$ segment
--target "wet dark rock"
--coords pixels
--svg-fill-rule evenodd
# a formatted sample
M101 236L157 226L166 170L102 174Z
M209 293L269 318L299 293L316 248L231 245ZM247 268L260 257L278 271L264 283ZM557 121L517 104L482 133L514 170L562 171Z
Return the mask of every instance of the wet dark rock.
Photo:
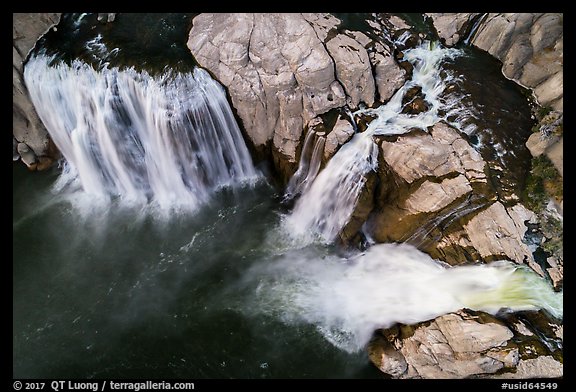
M38 158L38 162L36 168L36 170L41 171L46 170L53 166L55 162L52 158L45 156L43 156Z
M425 100L425 96L422 92L421 86L417 86L412 88L407 91L402 100L403 110L402 108L402 113L407 114L416 114L428 111L430 107L429 103Z
M116 13L98 13L97 20L101 23L110 23L114 21L116 17Z
M409 102L419 97L422 98L424 97L421 86L415 86L407 90L402 98L402 104L405 105Z
M345 246L358 248L362 239L358 234L361 230L368 217L375 207L374 199L377 181L377 176L375 172L371 172L366 175L366 181L360 194L355 208L347 224L345 225L340 234L340 242Z
M430 107L428 102L424 100L424 99L420 97L416 97L405 105L402 111L402 113L415 115L424 112L428 111Z
M13 139L13 161L17 161L20 157L19 153L18 152L17 147L19 143L18 142L14 137Z

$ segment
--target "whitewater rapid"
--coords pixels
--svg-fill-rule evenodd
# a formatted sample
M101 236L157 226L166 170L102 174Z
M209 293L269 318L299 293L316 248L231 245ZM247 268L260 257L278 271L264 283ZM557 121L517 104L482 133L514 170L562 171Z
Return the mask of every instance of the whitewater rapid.
M544 309L556 318L563 318L563 293L554 291L549 283L528 268L506 261L494 262L490 264L452 267L437 261L409 244L376 244L365 251L348 257L341 257L328 252L325 248L312 246L288 251L271 261L267 260L254 266L245 274L243 284L257 287L245 311L275 315L290 324L313 324L328 341L346 352L355 352L363 349L376 329L390 327L397 323L412 324L433 319L438 316L464 308L496 314L501 311L512 311Z
M235 289L248 290L249 298L240 305L242 312L271 314L289 324L310 323L332 344L349 352L361 351L376 329L399 323L412 324L463 308L490 312L544 309L557 318L562 318L563 294L554 292L549 284L530 270L504 261L486 265L447 267L407 244L379 244L352 256L343 257L316 243L332 243L350 218L369 173L378 167L378 148L372 136L406 133L413 127L425 129L440 120L439 112L445 105L441 96L448 80L440 77L440 63L459 54L458 50L430 46L407 50L404 55L414 66L413 78L393 96L389 103L376 109L362 109L356 113L377 115L365 132L355 134L320 171L320 164L325 137L311 132L306 136L304 160L289 187L290 196L301 194L292 213L282 219L280 234L291 238L279 252L272 251L245 271L234 284ZM158 77L130 69L105 68L97 70L80 61L52 64L52 58L38 56L30 59L25 68L25 80L36 110L65 159L64 170L58 183L63 188L98 199L157 205L164 209L196 210L210 199L211 194L220 187L249 182L258 176L221 86L199 67L192 73L168 72ZM402 114L401 102L405 91L419 85L431 106L428 111L417 115ZM185 256L196 244L196 232L181 250Z
M281 257L273 263L257 267L252 273L266 278L259 283L258 306L266 312L279 313L287 323L313 323L324 337L338 347L351 353L364 348L376 329L389 327L397 323L414 324L465 308L496 314L502 311L512 311L544 309L556 318L563 318L563 293L554 291L550 284L527 267L504 261L483 265L452 267L439 262L409 244L374 244L365 252L349 257L339 257L326 252L322 246L332 244L350 219L370 172L377 171L379 149L372 136L405 134L415 128L425 130L443 120L465 133L470 132L470 126L460 119L472 114L469 109L462 106L453 95L443 95L445 88L456 79L449 71L441 72L443 63L463 54L461 50L424 42L421 46L404 52L404 58L414 66L412 78L404 84L386 104L374 109L359 109L354 114L375 116L364 132L355 134L334 156L303 191L292 212L283 217L278 234L288 245ZM429 109L416 115L402 113L402 100L408 90L419 86ZM433 225L432 221L413 234L414 240ZM465 205L452 212L458 216L469 211ZM457 112L456 120L447 120Z

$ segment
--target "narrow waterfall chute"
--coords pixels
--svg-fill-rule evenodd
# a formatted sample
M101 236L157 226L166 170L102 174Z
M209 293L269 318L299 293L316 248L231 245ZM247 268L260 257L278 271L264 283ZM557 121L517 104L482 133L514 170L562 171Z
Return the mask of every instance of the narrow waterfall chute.
M328 163L325 169L318 175L313 183L297 202L291 215L286 218L284 224L291 235L305 243L315 237L322 242L330 243L334 240L351 215L361 192L366 181L366 175L377 168L378 148L368 133L359 133L340 149ZM313 237L309 237L312 232Z
M309 129L306 135L300 158L298 169L291 178L286 188L284 200L290 200L306 191L310 186L319 172L326 139L324 134L317 133L313 129Z

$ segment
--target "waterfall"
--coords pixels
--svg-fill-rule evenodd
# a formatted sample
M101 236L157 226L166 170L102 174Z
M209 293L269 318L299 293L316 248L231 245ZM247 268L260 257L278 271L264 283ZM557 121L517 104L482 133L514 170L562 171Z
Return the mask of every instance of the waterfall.
M366 174L377 167L378 148L368 133L359 133L354 136L328 163L325 169L318 175L313 183L297 202L291 215L286 218L284 222L286 228L292 236L304 242L308 241L311 233L323 242L331 242L348 221L366 181Z
M378 147L371 137L375 135L393 135L406 133L415 127L425 130L440 120L439 111L443 104L441 95L450 79L442 79L440 72L441 61L461 55L462 51L451 48L444 48L425 41L420 47L404 51L404 58L411 62L414 67L412 79L399 89L387 104L374 109L360 109L353 114L376 115L375 119L370 122L365 132L357 134L339 150L318 175L312 184L305 189L290 215L284 221L284 230L305 243L311 241L310 234L316 239L327 243L332 242L349 220L365 183L368 172L377 169L378 159ZM409 88L420 86L430 109L416 115L402 113L402 99Z
M474 37L476 33L476 32L483 21L487 19L488 13L484 13L484 14L478 16L476 20L473 24L468 35L467 35L463 41L464 44L469 45L471 41Z
M258 279L258 288L254 293L254 303L249 306L252 311L277 314L280 309L284 321L291 324L312 323L326 339L336 346L349 352L355 352L363 349L376 329L390 327L397 323L412 324L428 320L464 308L495 314L503 310L515 311L543 309L558 319L563 318L563 293L554 291L548 283L527 267L504 261L493 262L488 265L477 265L450 267L433 259L410 244L377 244L362 253L346 258L328 254L320 247L309 247L288 252L275 260L259 264L247 272L248 279Z
M254 179L257 174L239 129L227 101L223 88L202 69L196 68L193 73L167 72L159 77L131 69L105 68L99 71L76 59L70 66L62 62L51 66L51 58L41 55L30 59L25 68L25 81L35 108L55 143L66 160L66 169L62 175L66 182L77 185L84 193L106 200L119 199L126 202L153 203L164 209L179 208L192 211L208 200L211 192L220 187Z
M311 129L310 128L306 136L300 159L298 169L291 178L286 188L284 199L286 200L290 200L307 190L316 177L319 171L326 138L325 139L324 133L318 133Z

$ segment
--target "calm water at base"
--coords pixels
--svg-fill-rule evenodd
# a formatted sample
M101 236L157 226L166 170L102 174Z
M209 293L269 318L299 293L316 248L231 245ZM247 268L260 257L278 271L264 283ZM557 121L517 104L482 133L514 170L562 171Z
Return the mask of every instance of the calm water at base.
M365 352L349 354L334 347L323 338L312 325L285 324L278 318L249 311L250 304L241 297L257 287L235 288L251 265L275 257L266 247L266 236L277 224L279 217L273 191L265 185L238 191L236 195L225 191L219 193L211 204L194 216L182 216L163 221L133 209L114 207L83 217L65 200L50 193L50 186L57 176L56 168L52 173L29 173L18 162L13 169L13 375L17 378L336 378L374 378L383 376L370 363Z

